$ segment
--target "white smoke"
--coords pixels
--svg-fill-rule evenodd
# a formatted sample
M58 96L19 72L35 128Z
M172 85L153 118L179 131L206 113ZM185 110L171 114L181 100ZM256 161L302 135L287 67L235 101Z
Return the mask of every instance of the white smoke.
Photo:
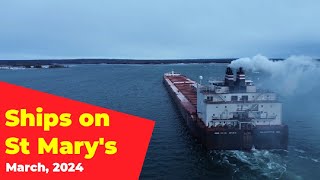
M276 60L278 61L271 60L264 56L260 55L257 55L252 58L242 58L232 61L230 65L231 68L235 68L242 67L246 70L257 71L266 73L270 76L266 80L268 81L264 82L269 86L268 88L275 90L280 93L284 95L303 94L308 92L319 85L320 71L320 65L319 61L318 61L306 56L292 56L284 60Z

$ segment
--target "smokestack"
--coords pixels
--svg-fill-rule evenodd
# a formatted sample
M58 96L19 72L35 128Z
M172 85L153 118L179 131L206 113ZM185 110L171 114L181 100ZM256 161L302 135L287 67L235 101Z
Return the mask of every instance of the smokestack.
M225 77L225 86L234 86L234 77L232 69L229 67L227 67Z
M240 67L237 72L236 81L236 85L238 86L239 90L244 90L246 86L245 83L245 75L244 71L242 67Z

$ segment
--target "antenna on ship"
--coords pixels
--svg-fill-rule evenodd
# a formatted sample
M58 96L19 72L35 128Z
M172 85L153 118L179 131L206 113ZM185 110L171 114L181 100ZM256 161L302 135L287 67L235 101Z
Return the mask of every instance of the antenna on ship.
M203 76L199 76L200 82L200 86L202 83Z

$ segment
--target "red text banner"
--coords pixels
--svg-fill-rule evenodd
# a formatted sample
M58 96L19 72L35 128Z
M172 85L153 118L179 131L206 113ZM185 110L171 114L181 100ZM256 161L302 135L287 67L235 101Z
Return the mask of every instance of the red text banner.
M0 82L0 113L1 117L0 132L0 175L1 179L86 179L90 178L109 179L138 179L140 174L154 126L154 121L122 113L96 106L45 93L18 86L3 82Z

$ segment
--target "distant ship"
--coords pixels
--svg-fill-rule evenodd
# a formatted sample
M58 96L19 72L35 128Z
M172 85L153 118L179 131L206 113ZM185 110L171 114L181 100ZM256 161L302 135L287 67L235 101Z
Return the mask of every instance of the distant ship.
M252 80L246 80L243 68L239 68L235 77L232 68L227 67L224 81L209 81L209 84L205 85L196 82L179 73L172 72L164 74L163 79L164 84L173 99L184 119L187 126L196 138L209 149L216 150L251 150L252 148L259 149L287 149L288 143L288 126L282 123L282 104L278 100L277 95L273 92L265 90L257 89ZM200 75L200 82L202 78Z

